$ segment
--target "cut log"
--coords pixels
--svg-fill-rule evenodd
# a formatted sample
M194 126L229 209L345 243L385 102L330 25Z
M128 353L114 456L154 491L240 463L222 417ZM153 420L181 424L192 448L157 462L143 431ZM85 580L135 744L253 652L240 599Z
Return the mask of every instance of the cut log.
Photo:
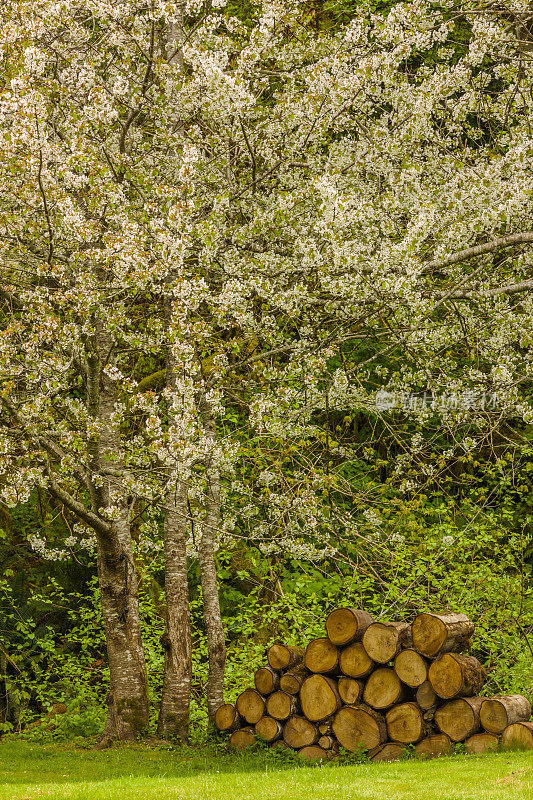
M267 652L267 659L270 666L275 670L288 670L302 663L305 653L305 649L301 647L287 645L279 643L276 643L269 648Z
M313 760L317 759L324 760L328 758L328 753L322 748L315 744L316 745L311 745L305 746L298 751L298 757L304 759Z
M337 745L337 741L332 735L327 734L321 736L318 740L317 744L325 750L332 750L336 749Z
M292 749L283 739L279 739L274 742L271 745L272 748L279 748L288 750Z
M398 742L387 742L369 751L367 755L371 761L376 762L396 761L402 758L408 751L405 744Z
M385 742L387 737L386 724L384 718L370 707L362 705L357 707L345 706L338 711L333 720L332 730L340 745L350 752L353 752L359 748L369 750Z
M322 735L331 734L331 726L332 720L330 719L319 724L318 727L319 733Z
M504 731L502 735L502 746L505 748L533 749L533 721L523 721L510 724Z
M264 715L255 726L255 734L266 742L273 742L279 739L283 733L283 726L278 720L266 715Z
M317 728L314 724L304 717L300 716L293 716L287 722L284 727L283 738L287 745L295 749L300 749L301 747L313 744L317 742L319 737L319 733Z
M402 687L401 682L394 670L386 667L382 667L375 670L368 678L365 686L363 697L364 702L376 709L385 709L402 700Z
M450 755L452 752L452 743L448 735L442 734L434 734L421 740L420 742L415 745L415 752L418 757L427 758L433 758L445 755Z
M438 698L430 682L426 681L417 689L416 696L416 701L421 708L426 711L436 707L438 702Z
M326 719L336 712L341 707L341 699L335 681L328 677L320 674L312 674L304 682L300 691L300 698L303 714L312 722L320 722Z
M343 674L349 677L356 678L363 678L368 676L372 671L374 667L374 663L367 653L361 642L355 642L342 650L339 657L339 665Z
M428 678L428 665L426 661L418 652L411 648L407 648L400 652L396 657L394 663L394 668L401 681L411 688L419 688Z
M363 636L362 643L369 657L377 663L384 664L392 660L403 647L412 644L411 633L411 626L406 622L396 622L390 623L374 622L368 626Z
M364 633L367 628L374 620L370 614L360 609L344 608L340 608L331 612L326 619L326 629L328 638L334 645L343 646L355 641L361 640Z
M310 642L307 647L305 654L305 666L312 673L331 674L339 673L339 652L337 647L331 643L328 638L318 638Z
M415 743L429 734L430 730L423 717L423 713L416 703L410 702L396 705L387 712L386 717L387 731L390 739L404 744Z
M439 654L464 649L473 633L475 626L465 614L446 614L440 615L429 613L418 614L412 624L412 631L413 647L424 656L433 657Z
M531 706L527 698L521 695L510 695L506 696L496 696L485 700L482 705L480 713L481 724L486 731L492 733L502 733L507 726L515 722L528 721L531 716Z
M278 720L286 720L298 710L298 699L294 696L278 690L270 695L266 702L266 706L267 714Z
M486 673L479 661L474 656L448 653L437 658L429 667L428 674L430 682L437 695L444 699L477 695L484 683L486 677Z
M480 726L480 709L484 699L480 697L473 697L469 698L458 698L443 705L435 711L434 718L436 724L441 732L447 734L453 741L457 742L462 741L476 733Z
M280 689L288 694L297 695L305 679L309 673L307 669L303 665L283 674L280 679Z
M224 704L218 708L215 714L215 725L218 730L228 733L230 733L238 729L241 725L240 717L234 705L232 704Z
M250 725L255 725L265 713L265 705L264 698L254 689L247 689L238 696L236 703L236 708L241 717Z
M244 728L233 732L229 740L229 746L238 749L245 749L253 745L256 740L253 730L248 728Z
M261 695L265 696L270 694L278 689L280 685L280 677L278 672L268 665L259 669L255 672L254 679L255 688Z
M465 752L468 754L480 754L498 749L500 740L498 736L490 733L478 733L468 738L465 742Z
M363 682L355 679L343 676L338 679L338 692L343 703L350 705L356 705L361 702L364 686Z

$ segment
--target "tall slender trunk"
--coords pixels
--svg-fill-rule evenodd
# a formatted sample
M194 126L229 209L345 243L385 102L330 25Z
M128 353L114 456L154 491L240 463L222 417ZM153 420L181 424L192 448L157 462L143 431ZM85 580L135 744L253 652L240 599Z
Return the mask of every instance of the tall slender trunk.
M203 600L203 614L207 637L209 668L206 696L209 722L213 723L216 711L224 702L224 687L226 652L226 643L220 608L215 557L214 558L217 535L221 516L220 473L215 464L209 462L206 466L207 481L205 506L206 510L204 527L199 547L199 559ZM200 411L205 432L215 445L216 439L216 427L214 417L208 403L203 398L200 402Z
M192 673L192 650L187 565L187 485L179 476L177 468L168 467L168 482L173 485L166 498L165 505L164 539L166 615L166 628L161 640L165 651L163 686L157 733L164 736L170 736L184 742L188 740ZM168 419L169 436L177 422L173 405L173 396L177 390L177 364L169 342L166 357L167 387L170 391ZM170 338L172 311L172 299L168 296L165 300L165 313L168 333Z
M148 724L149 708L147 673L141 637L137 577L133 555L130 512L125 484L125 466L119 426L115 418L117 395L116 383L110 380L102 370L111 351L112 339L102 324L97 322L95 335L88 344L87 365L87 405L98 431L90 442L90 465L93 476L98 476L90 485L93 510L105 519L111 513L109 507L113 505L113 522L96 532L98 547L98 572L103 620L110 672L107 719L101 746L115 738L130 740L143 733Z

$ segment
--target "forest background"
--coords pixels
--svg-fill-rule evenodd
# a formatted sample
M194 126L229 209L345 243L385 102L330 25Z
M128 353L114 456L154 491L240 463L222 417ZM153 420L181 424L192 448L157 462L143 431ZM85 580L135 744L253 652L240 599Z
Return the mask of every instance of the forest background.
M9 1L4 6L0 111L2 267L0 613L0 728L42 740L154 730L183 739L189 722L164 702L181 686L180 714L191 704L191 736L202 740L216 702L236 697L274 639L300 644L322 633L325 613L340 605L361 607L384 619L408 619L422 609L465 611L476 623L473 650L490 672L486 690L532 694L533 624L533 409L531 401L533 186L531 22L528 4L370 2L85 3L39 1L28 8ZM119 650L144 662L121 695ZM144 696L140 718L124 716L124 698Z

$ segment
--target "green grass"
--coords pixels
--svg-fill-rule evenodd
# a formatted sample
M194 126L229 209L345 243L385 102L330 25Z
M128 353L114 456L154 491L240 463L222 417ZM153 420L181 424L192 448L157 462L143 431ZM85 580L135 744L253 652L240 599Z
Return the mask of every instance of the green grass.
M277 759L267 752L228 754L220 746L167 750L136 746L121 746L98 752L66 745L38 745L10 738L0 741L0 800L171 800L289 800L504 800L520 800L533 797L533 752L501 752L480 756L459 755L430 761L409 760L388 764L327 764L323 766L306 766Z

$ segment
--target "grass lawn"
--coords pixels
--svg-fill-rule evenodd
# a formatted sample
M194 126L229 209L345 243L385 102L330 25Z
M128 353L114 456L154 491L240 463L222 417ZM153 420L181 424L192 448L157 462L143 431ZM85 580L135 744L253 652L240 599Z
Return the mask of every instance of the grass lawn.
M0 800L131 800L295 800L489 800L533 798L533 752L503 752L480 756L459 755L430 761L408 760L387 764L332 764L310 766L284 761L268 752L229 754L221 747L174 749L159 749L142 746L120 746L99 752L67 745L37 745L5 738L0 744Z

